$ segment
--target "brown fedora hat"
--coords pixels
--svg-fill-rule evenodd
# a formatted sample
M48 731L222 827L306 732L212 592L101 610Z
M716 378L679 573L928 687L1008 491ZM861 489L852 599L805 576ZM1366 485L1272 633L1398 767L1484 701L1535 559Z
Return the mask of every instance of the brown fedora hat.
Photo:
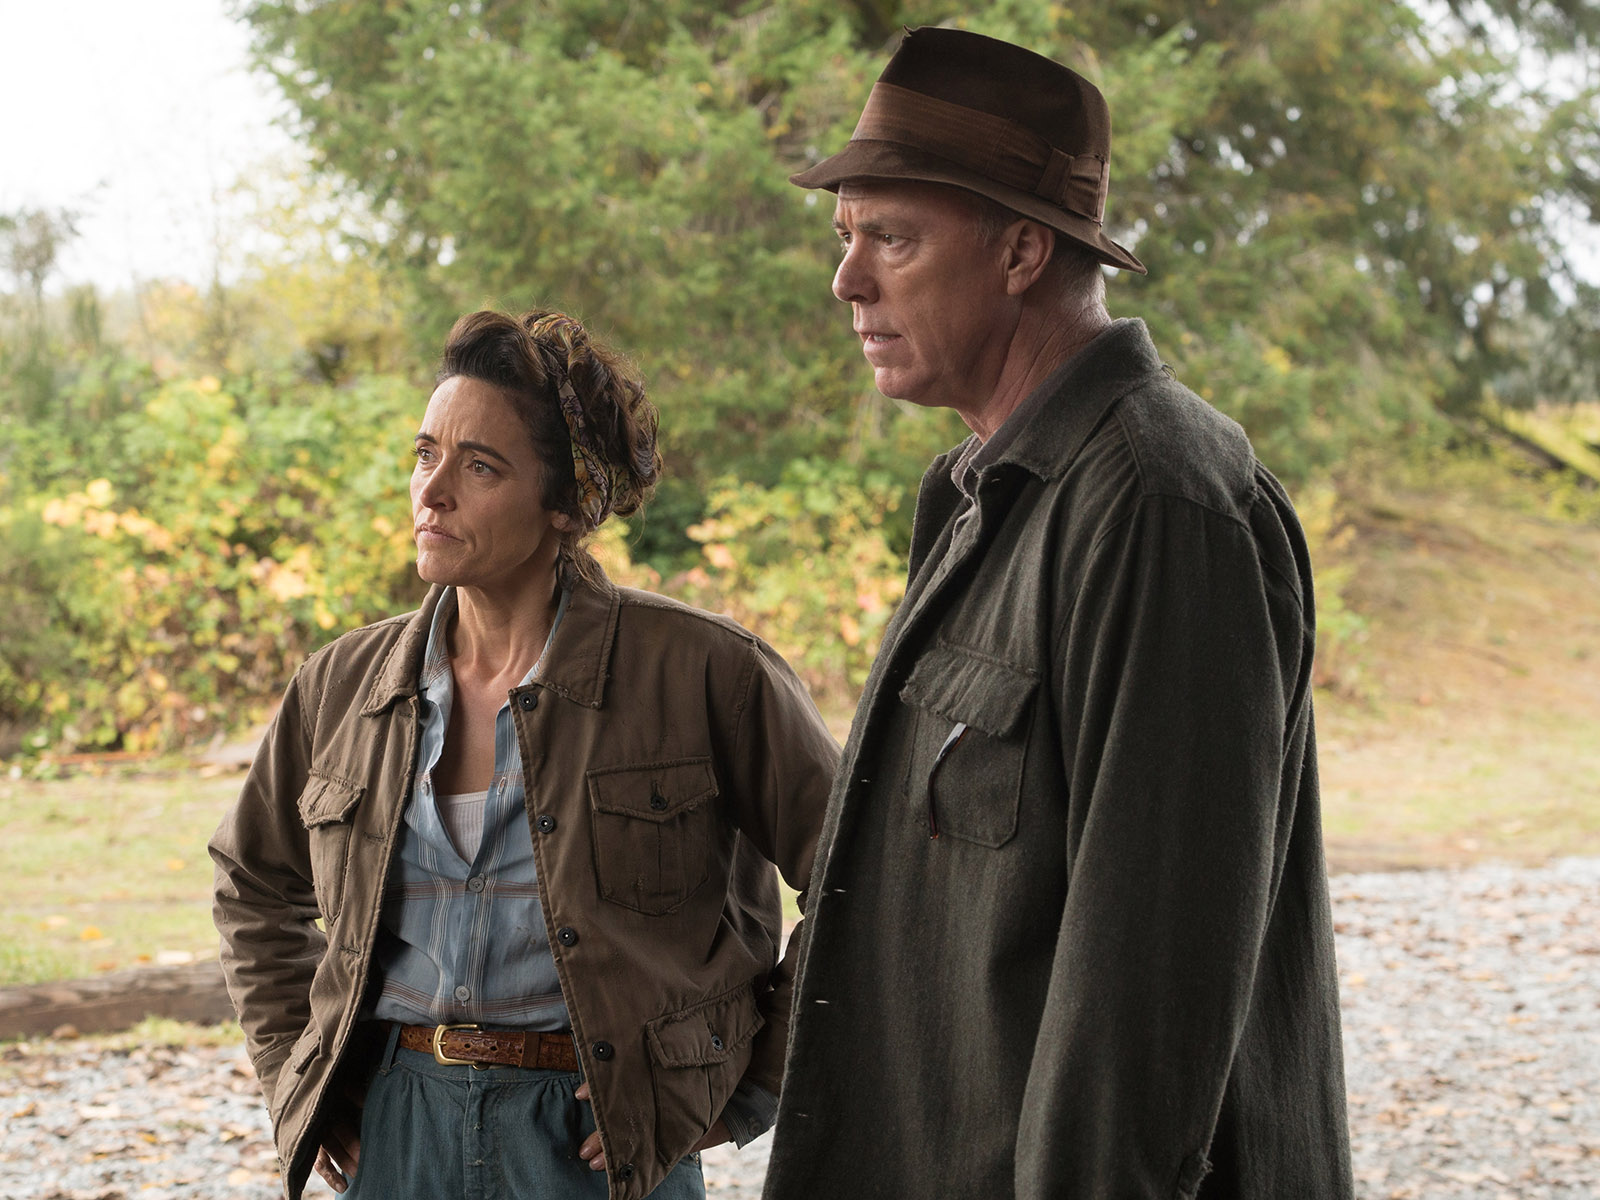
M858 179L904 179L951 184L982 195L1060 232L1091 250L1103 263L1144 274L1142 262L1103 233L1102 225L1109 180L1110 117L1103 95L1088 80L1048 58L1003 41L960 30L926 27L908 30L874 86L847 148L789 179L801 187L837 191L843 181Z

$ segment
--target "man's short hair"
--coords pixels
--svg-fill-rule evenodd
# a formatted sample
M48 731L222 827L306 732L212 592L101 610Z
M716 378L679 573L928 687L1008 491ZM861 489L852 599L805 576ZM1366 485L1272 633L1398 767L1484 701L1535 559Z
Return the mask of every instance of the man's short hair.
M1060 280L1064 294L1091 300L1103 301L1105 293L1105 277L1099 260L1091 251L1072 239L1057 233L1048 271ZM972 209L977 236L986 245L993 242L1016 221L1032 219L992 199L962 189Z

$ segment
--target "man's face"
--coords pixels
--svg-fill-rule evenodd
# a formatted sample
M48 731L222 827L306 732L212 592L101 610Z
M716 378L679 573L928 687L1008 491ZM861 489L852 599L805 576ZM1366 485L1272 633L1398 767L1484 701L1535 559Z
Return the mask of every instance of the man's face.
M843 255L832 285L835 296L852 305L854 327L882 394L925 406L952 407L965 412L986 403L998 379L1018 319L1019 301L1006 290L1004 238L985 246L979 237L973 206L958 189L919 181L851 181L840 186L835 218Z

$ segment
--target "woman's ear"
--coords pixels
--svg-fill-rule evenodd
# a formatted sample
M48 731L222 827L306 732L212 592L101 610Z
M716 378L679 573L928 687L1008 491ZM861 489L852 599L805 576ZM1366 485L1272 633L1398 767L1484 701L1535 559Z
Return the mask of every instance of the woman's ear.
M582 525L578 518L564 512L557 511L550 514L550 523L558 531L562 533L577 533L582 531Z

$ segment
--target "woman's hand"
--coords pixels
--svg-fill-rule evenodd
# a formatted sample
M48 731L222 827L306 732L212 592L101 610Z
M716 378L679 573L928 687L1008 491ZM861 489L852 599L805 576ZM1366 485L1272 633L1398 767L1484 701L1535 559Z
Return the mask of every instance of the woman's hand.
M336 1193L344 1193L348 1187L348 1177L356 1173L360 1155L359 1126L342 1120L331 1125L319 1149L314 1165L315 1170Z
M592 1171L605 1171L606 1163L599 1132L590 1133L579 1148L579 1157L587 1163ZM702 1138L690 1149L692 1153L729 1141L731 1136L724 1121L719 1118ZM586 1080L575 1091L576 1098L587 1101L591 1096L589 1084Z
M584 1140L578 1151L579 1157L587 1163L591 1170L604 1171L606 1163L599 1133L597 1129ZM586 1079L575 1091L575 1098L587 1101L591 1098L590 1085Z
M732 1140L732 1136L725 1122L719 1117L704 1136L690 1149L693 1154L709 1148Z

